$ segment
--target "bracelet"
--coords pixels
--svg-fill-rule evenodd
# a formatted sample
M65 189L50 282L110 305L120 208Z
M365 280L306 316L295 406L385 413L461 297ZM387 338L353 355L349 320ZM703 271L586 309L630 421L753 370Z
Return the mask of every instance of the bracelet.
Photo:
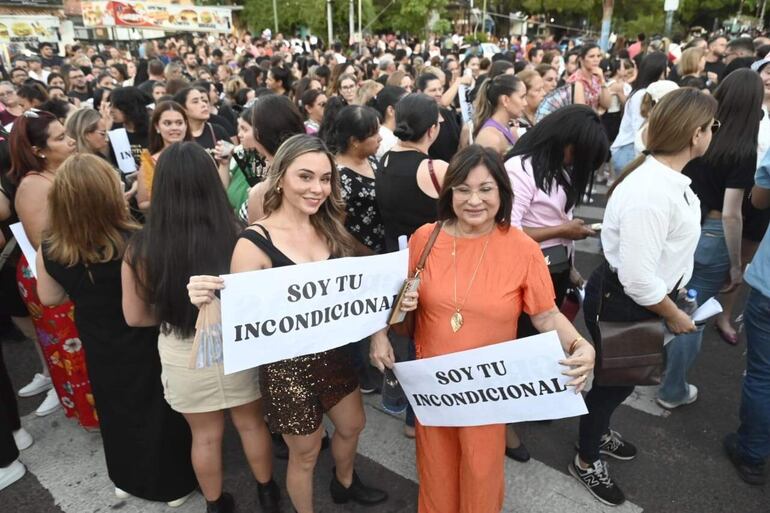
M579 341L585 341L585 339L581 336L579 336L573 340L569 345L568 354L571 355L573 354Z

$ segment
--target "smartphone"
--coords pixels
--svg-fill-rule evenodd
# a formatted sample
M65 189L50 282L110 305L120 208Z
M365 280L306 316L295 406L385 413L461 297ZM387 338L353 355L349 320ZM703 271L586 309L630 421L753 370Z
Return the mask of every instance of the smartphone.
M590 225L590 229L594 231L600 231L602 228L602 223L595 223Z

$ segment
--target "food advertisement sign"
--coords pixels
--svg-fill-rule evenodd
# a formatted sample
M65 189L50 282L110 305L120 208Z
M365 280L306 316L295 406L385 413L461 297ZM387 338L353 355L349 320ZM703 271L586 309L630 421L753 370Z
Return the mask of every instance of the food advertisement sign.
M52 16L0 16L0 42L28 42L32 43L45 42L56 42L59 40L58 31L60 24L59 18Z
M232 29L232 15L230 9L181 5L158 5L139 2L120 0L83 2L82 6L84 25L87 27L110 26L153 29L171 31L205 31L228 32Z

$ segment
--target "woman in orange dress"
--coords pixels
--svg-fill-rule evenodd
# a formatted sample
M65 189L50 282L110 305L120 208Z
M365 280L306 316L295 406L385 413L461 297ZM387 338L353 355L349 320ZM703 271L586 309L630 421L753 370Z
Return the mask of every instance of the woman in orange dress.
M429 255L421 278L414 336L418 358L426 358L480 347L515 339L518 319L522 311L531 316L534 326L541 332L555 330L566 352L571 354L562 364L571 368L564 373L574 379L569 383L577 392L582 389L594 363L594 349L555 307L553 286L543 255L536 242L510 224L513 195L511 185L499 156L492 150L473 144L458 153L450 163L439 198L439 219L444 225ZM504 491L505 424L468 427L429 427L418 424L416 429L419 482L419 513L497 513L502 510ZM435 225L429 224L417 229L410 241L410 270L414 267ZM372 363L381 368L393 366L392 347L381 337L371 348Z

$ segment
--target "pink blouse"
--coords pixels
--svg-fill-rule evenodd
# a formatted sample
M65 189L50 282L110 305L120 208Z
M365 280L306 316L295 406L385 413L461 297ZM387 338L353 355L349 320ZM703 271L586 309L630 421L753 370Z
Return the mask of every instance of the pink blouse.
M544 228L557 226L571 221L573 217L573 208L567 212L563 211L567 201L567 195L562 187L554 183L551 192L547 194L538 188L535 182L530 160L522 161L522 156L515 156L504 163L512 184L514 193L514 200L511 218L511 225L521 228ZM573 240L556 238L540 242L541 249L561 245L566 246L572 253Z

